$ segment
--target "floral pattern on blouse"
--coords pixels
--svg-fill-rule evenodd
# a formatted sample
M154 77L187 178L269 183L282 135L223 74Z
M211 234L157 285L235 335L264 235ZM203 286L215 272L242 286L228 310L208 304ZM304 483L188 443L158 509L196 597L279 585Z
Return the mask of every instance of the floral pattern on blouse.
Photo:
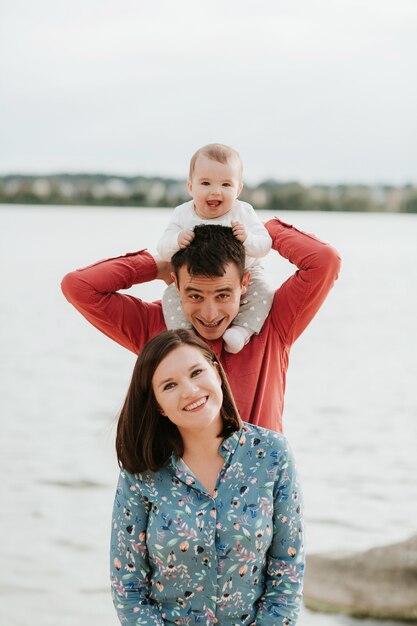
M302 498L293 456L285 436L247 423L223 442L219 449L225 461L219 474L214 494L210 495L182 460L174 456L157 472L148 471L133 475L121 469L114 505L111 544L111 574L113 599L121 624L131 626L165 625L276 626L295 624L300 610L304 566Z

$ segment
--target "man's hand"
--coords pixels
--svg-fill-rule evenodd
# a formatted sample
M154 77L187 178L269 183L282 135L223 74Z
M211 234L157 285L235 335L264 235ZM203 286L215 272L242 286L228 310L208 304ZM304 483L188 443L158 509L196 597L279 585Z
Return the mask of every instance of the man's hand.
M248 232L247 227L243 224L236 220L232 220L231 224L232 228L233 235L242 243L246 240L248 236Z
M168 285L172 283L173 281L171 274L173 270L172 267L171 262L161 260L157 254L153 254L154 259L157 265L157 274L156 278L164 281Z
M181 249L185 248L189 246L193 240L195 236L195 234L193 230L184 230L179 232L178 239L178 244L180 248Z

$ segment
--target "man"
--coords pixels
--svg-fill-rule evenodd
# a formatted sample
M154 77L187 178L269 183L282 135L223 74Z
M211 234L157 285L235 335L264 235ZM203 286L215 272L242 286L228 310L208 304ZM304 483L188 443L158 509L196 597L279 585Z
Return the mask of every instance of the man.
M175 275L171 275L171 265L154 258L146 250L103 261L68 274L62 281L62 288L65 296L87 320L108 336L137 354L147 340L166 328L160 302L146 302L127 294L117 293L135 284L161 279L168 283L174 278L179 291L185 315L200 336L207 341L218 356L227 374L242 419L276 431L282 432L282 417L286 375L290 348L317 312L337 277L340 267L340 258L333 248L310 235L304 233L275 218L265 224L272 239L272 248L297 266L298 270L276 290L271 310L259 334L254 336L237 355L224 351L222 336L239 311L240 298L245 293L248 277L243 271L244 255L243 245L234 238L230 228L214 225L196 227L195 236L190 246L178 252L173 261Z

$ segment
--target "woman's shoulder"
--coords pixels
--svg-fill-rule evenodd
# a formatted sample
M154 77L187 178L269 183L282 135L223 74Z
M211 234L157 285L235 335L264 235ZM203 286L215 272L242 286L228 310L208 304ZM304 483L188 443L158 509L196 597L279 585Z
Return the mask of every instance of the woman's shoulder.
M133 473L129 472L123 467L120 470L120 481L124 482L131 492L142 493L153 492L156 487L168 482L170 483L172 479L172 473L170 469L170 464L168 461L166 464L156 471L146 470L142 472Z
M243 430L247 438L251 439L251 442L256 442L256 440L260 440L264 445L268 445L274 449L283 451L289 449L289 444L287 438L282 434L260 426L244 422L243 425Z

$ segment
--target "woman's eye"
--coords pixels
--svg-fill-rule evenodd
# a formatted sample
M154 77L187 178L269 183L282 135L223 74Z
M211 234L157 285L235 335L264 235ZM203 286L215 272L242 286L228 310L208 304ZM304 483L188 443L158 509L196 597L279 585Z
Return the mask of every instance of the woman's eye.
M192 372L192 376L196 376L203 372L203 370L201 369L197 369Z
M170 383L166 384L163 388L164 392L166 390L172 389L175 385L175 383Z

